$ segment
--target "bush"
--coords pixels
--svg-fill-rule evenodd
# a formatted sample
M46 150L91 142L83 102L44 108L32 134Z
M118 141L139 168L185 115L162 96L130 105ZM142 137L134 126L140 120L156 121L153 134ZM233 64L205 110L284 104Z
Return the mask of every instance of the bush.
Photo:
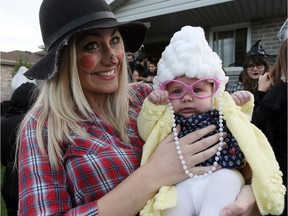
M24 56L19 56L16 62L16 66L15 64L14 69L12 73L12 77L14 77L14 76L17 72L21 66L23 66L29 69L31 66L32 65L28 62L27 58L23 57Z

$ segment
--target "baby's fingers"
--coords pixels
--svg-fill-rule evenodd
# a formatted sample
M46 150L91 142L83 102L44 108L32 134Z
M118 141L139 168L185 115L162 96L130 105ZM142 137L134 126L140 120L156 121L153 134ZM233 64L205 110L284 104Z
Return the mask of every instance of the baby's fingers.
M252 96L250 92L246 91L239 91L234 93L231 96L235 102L237 104L235 105L241 106L245 103L249 101L249 99L250 101Z

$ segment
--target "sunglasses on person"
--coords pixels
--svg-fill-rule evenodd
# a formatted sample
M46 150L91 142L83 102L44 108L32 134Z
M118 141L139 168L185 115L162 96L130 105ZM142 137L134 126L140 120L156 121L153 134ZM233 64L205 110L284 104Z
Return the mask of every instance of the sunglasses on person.
M248 70L253 70L255 66L257 69L263 69L264 67L264 65L262 64L249 64L247 67Z
M213 96L219 88L220 84L220 81L216 79L212 78L203 78L196 81L190 85L188 85L178 80L169 80L159 83L160 89L162 90L166 90L168 93L168 98L172 100L179 99L183 98L186 93L187 93L189 89L195 97L201 99L207 98Z

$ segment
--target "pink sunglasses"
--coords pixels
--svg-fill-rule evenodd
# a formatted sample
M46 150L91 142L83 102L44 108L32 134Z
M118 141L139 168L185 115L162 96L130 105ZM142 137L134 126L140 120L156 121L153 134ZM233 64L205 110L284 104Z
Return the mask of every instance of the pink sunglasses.
M175 99L179 99L183 98L186 93L187 93L190 89L194 97L201 99L207 98L213 96L219 88L220 84L220 81L216 79L207 77L209 78L203 78L196 81L191 85L187 85L184 83L178 80L169 80L159 83L160 89L168 91L169 95L169 99L173 100ZM209 87L211 87L212 85L212 91Z

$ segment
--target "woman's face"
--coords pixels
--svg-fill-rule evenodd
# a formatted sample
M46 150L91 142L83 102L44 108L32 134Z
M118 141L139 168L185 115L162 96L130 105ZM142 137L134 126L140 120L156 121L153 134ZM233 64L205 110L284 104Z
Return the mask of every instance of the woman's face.
M77 65L80 81L84 92L87 97L95 97L95 95L111 93L115 92L118 89L119 75L121 72L121 65L125 56L124 46L119 32L117 29L98 29L96 30L90 30L84 33L80 33L76 39Z
M259 79L260 75L263 75L265 71L265 65L263 64L256 64L252 61L251 60L248 64L247 68L247 72L248 76L252 79L257 80Z
M132 82L138 82L138 81L140 77L139 76L139 72L137 70L133 70L132 77Z

